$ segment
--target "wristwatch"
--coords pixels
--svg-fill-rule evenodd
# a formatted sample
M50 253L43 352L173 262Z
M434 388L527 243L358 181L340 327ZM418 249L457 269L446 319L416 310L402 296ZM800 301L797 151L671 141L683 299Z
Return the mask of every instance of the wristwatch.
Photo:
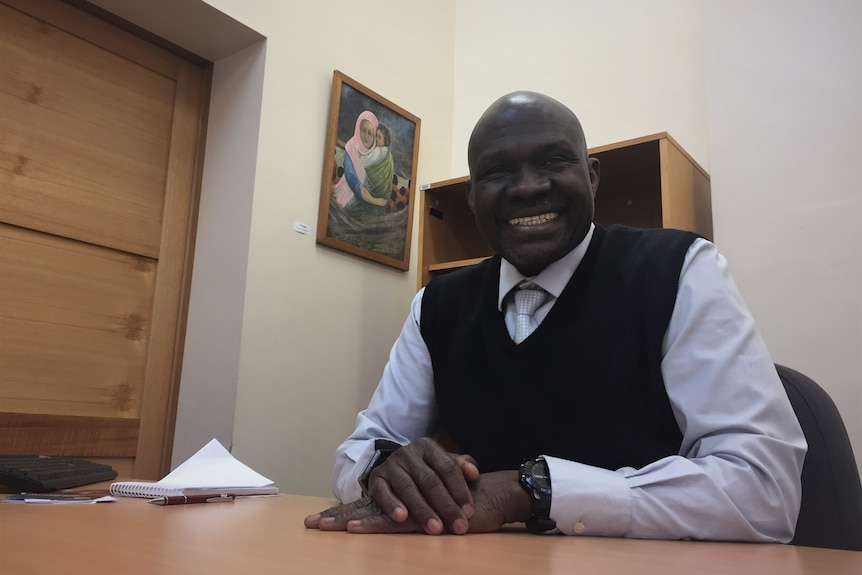
M362 473L359 477L358 481L361 488L362 496L367 495L368 484L370 477L372 471L385 462L392 453L402 446L394 441L383 439L377 439L375 442L375 451Z
M550 518L551 499L552 493L549 469L544 457L540 456L535 459L526 461L520 466L519 475L520 484L530 496L532 502L530 516L526 523L527 531L534 533L542 533L556 529L556 522Z

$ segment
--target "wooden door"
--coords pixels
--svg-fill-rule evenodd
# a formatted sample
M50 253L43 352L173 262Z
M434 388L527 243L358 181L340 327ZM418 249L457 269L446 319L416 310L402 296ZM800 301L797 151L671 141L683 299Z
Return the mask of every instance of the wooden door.
M123 477L160 478L169 468L177 399L210 76L210 66L194 63L67 4L56 0L0 0L0 453L69 454L112 464Z

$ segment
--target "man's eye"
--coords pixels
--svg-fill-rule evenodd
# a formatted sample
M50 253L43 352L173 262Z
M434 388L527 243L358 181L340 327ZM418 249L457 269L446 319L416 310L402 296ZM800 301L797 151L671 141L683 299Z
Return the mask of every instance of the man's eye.
M569 159L561 156L553 156L546 159L545 165L553 167L568 165L571 161Z
M485 171L483 175L483 179L491 179L503 176L508 172L504 167L500 166L496 166Z

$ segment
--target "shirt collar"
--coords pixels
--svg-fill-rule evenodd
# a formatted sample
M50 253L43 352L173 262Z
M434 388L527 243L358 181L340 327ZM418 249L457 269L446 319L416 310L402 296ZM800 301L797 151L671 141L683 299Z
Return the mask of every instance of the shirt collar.
M501 259L500 278L498 293L498 310L502 311L505 298L512 289L523 281L528 279L536 283L555 298L558 298L581 262L591 241L596 226L592 223L586 235L576 247L563 257L552 263L535 276L529 277L524 275L505 259Z

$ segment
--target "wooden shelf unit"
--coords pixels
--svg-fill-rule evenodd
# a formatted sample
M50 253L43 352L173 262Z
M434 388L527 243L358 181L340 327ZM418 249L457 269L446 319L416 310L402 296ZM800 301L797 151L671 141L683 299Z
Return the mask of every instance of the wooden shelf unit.
M596 196L595 221L603 226L616 223L645 228L675 228L694 231L712 240L712 218L709 174L668 134L663 132L647 136L589 149L590 156L598 158L601 164L600 181ZM492 255L493 251L477 230L466 196L468 176L464 176L423 186L421 190L419 226L419 246L417 283L419 288L427 284L434 276L476 263Z

